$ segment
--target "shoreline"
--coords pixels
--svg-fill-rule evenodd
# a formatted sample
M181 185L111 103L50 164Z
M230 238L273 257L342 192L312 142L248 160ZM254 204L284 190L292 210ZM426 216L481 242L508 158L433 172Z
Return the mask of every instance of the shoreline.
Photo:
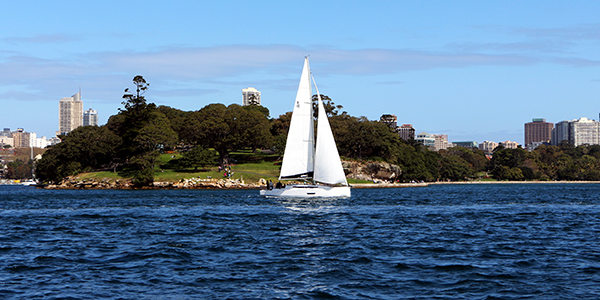
M83 182L73 185L37 185L36 188L43 189L71 189L73 190L78 189L93 190L97 189L132 190L142 190L185 189L227 190L259 190L265 188L265 186L254 183L247 184L242 182L232 180L228 182L193 185L182 185L171 182L155 182L153 186L139 187L134 187L128 184L108 186L98 185L87 182ZM438 185L462 185L517 184L600 184L600 181L465 181L461 182L434 182L412 183L365 183L349 184L354 189L389 188L399 188L426 187ZM19 186L17 183L12 186Z
M363 184L352 184L351 186L354 188L395 188L418 187L426 187L436 185L460 185L499 184L600 184L600 181L473 181L451 182L443 182L438 182L409 183L385 183Z

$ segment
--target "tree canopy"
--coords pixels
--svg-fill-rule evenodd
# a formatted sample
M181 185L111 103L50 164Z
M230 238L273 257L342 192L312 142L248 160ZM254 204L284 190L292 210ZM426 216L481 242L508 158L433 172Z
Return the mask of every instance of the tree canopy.
M157 106L146 101L145 95L149 90L149 84L141 75L133 77L134 90L125 89L121 108L117 114L110 117L106 125L80 127L61 137L62 142L48 149L35 167L37 177L46 182L58 182L66 177L90 170L105 169L122 172L133 179L137 185L148 185L153 181L156 162L159 153L184 145L188 149L178 161L183 168L202 168L216 164L224 165L229 163L229 152L241 149L271 149L282 156L291 120L291 111L269 120L269 110L255 102L250 106L209 104L195 111L185 111L165 106ZM558 146L541 146L530 152L520 148L510 149L500 146L494 150L493 156L489 160L481 150L455 147L437 152L431 151L418 142L402 140L388 125L362 117L352 117L326 95L320 95L323 100L340 155L347 160L384 161L397 165L401 168L397 179L404 182L446 180L459 181L477 178L487 173L499 180L600 180L600 145L574 147L568 143L562 143ZM9 176L25 178L31 173L27 163L20 161L9 165ZM315 94L312 101L318 100Z

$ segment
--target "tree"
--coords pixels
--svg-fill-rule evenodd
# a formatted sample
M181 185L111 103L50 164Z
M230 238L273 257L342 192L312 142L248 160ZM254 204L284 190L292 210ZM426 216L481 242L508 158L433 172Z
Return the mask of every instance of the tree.
M433 181L441 178L439 173L442 156L437 152L431 151L418 142L413 141L411 142L401 142L399 145L397 155L396 164L400 166L403 172L400 179L404 182L408 182L413 180L418 181Z
M154 179L154 169L155 161L162 149L173 147L179 139L176 133L171 127L171 125L165 114L158 110L154 103L147 103L144 96L143 96L148 89L149 85L141 75L134 76L133 82L136 88L134 93L129 92L128 87L125 91L123 104L124 108L119 110L119 116L111 117L107 126L113 130L121 136L123 140L123 146L119 155L126 166L126 171L131 173L135 185L147 185L152 183Z
M329 117L338 115L339 111L344 107L341 105L337 105L333 102L329 96L323 95L321 94L319 95L323 103L324 108L327 115ZM313 104L313 114L314 118L317 118L318 114L318 109L317 107L318 103L318 95L314 94L311 99Z
M6 177L10 179L25 179L32 178L32 168L33 164L31 161L28 163L24 163L24 162L20 160L16 160L7 164L7 168Z
M379 122L374 121L370 121L365 117L357 118L344 114L330 117L330 122L334 137L338 146L338 150L341 155L348 157L360 159L367 158L376 158L388 160L393 160L399 144L400 144L400 139L398 135L391 131L389 127Z
M211 104L206 106L196 113L195 117L197 121L197 134L195 137L195 144L209 148L213 148L219 152L219 161L221 165L229 164L228 155L230 151L247 147L257 148L268 147L272 140L269 133L270 125L269 121L263 114L256 110L249 108L245 108L236 104L232 104L227 107L222 104Z
M281 115L276 119L272 120L271 127L270 131L273 138L273 150L278 154L282 155L284 152L287 140L287 137L291 120L292 112L288 112L282 115Z
M198 167L203 167L215 164L217 160L218 156L213 150L205 149L201 146L197 146L184 153L181 158L178 159L179 164L183 167L194 167L194 170L197 170Z
M254 94L250 94L248 98L248 101L249 105L259 105L259 101L256 95Z
M165 115L169 122L171 128L177 135L178 139L177 143L185 143L184 139L186 135L186 121L191 112L184 111L166 106L160 106L156 109L160 112Z
M175 146L178 140L176 132L171 128L170 123L164 114L158 111L155 111L150 114L150 120L139 130L133 141L136 152L156 152L156 151Z
M470 166L473 172L485 171L487 169L487 165L488 161L484 154L482 150L476 149L469 149L462 147L457 146L448 149L445 151L440 150L440 154L445 157L450 156L457 156L465 160Z
M114 167L118 160L117 154L122 144L121 138L105 126L85 126L77 128L66 135L62 136L62 142L52 147L45 152L41 160L37 162L35 173L38 178L43 181L56 183L68 176L75 175L84 171L92 169L97 169Z
M441 178L449 179L455 181L465 180L473 176L473 171L469 164L466 160L459 156L446 156L441 159L440 164L440 174Z

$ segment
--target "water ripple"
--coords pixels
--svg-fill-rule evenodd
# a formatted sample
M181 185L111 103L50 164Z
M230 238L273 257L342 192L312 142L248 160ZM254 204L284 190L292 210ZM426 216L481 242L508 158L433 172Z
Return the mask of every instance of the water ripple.
M600 298L600 217L599 186L579 184L440 186L424 188L354 190L350 199L268 199L257 197L257 191L81 191L51 191L0 186L0 294L9 299L232 299L580 299Z

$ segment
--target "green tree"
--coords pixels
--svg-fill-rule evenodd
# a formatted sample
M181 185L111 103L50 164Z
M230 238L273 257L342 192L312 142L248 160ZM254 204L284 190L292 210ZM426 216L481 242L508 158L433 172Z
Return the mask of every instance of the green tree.
M445 179L449 179L453 181L460 181L465 180L473 176L473 170L468 162L460 156L450 155L442 158L440 162L440 177Z
M118 161L117 155L118 151L122 144L121 138L116 134L111 131L105 126L85 126L77 128L66 135L61 136L62 142L49 148L43 155L41 160L37 162L35 171L36 177L43 181L56 183L68 176L75 175L81 172L94 169L113 168Z
M155 111L151 113L149 121L139 131L133 141L134 147L136 151L141 153L150 152L157 152L160 150L167 148L172 148L177 142L177 134L170 126L170 122L164 114L158 111Z
M330 117L330 122L340 155L352 158L362 159L369 158L377 158L387 160L394 160L400 140L399 136L393 132L389 127L382 123L375 121L370 121L365 117L357 118L344 114Z
M236 104L232 104L227 107L222 104L209 104L194 114L192 118L194 118L195 133L192 137L194 144L217 150L219 154L219 164L224 165L229 163L228 155L230 151L247 147L256 148L269 147L272 141L270 133L270 122L262 113L254 109L240 106Z
M322 100L325 111L328 117L330 117L338 115L340 111L343 107L342 105L336 105L329 96L324 95L320 94L321 100ZM311 99L313 104L313 114L314 118L317 118L318 114L318 95L314 94Z
M466 161L469 165L473 172L477 172L484 171L487 169L488 160L485 156L484 152L478 149L469 149L462 147L457 146L448 149L444 151L445 150L440 150L440 154L445 157L448 156L457 156L461 158Z
M178 163L183 167L189 168L193 167L195 171L199 167L203 168L206 166L214 165L216 163L218 156L213 150L205 149L201 146L197 146L184 153L180 159L179 157Z
M157 110L166 116L169 122L171 128L177 135L178 139L177 143L184 143L185 133L186 128L185 124L187 119L191 112L184 111L166 106L158 106Z
M123 138L123 146L120 152L120 157L125 164L125 171L133 177L135 185L147 185L153 182L155 162L161 150L175 146L179 139L176 132L171 127L170 122L163 112L157 109L155 103L147 103L144 94L148 89L149 85L143 77L139 75L134 77L133 82L135 86L135 93L131 93L127 88L123 97L123 102L124 108L119 110L119 115L110 118L107 126L113 130Z
M287 112L272 121L270 130L273 138L273 150L278 154L283 155L287 141L287 137L291 120L292 112Z
M400 179L404 182L415 181L434 181L440 178L439 170L442 157L438 152L431 151L421 144L413 140L414 141L400 143L396 161L396 164L400 166L403 172Z

